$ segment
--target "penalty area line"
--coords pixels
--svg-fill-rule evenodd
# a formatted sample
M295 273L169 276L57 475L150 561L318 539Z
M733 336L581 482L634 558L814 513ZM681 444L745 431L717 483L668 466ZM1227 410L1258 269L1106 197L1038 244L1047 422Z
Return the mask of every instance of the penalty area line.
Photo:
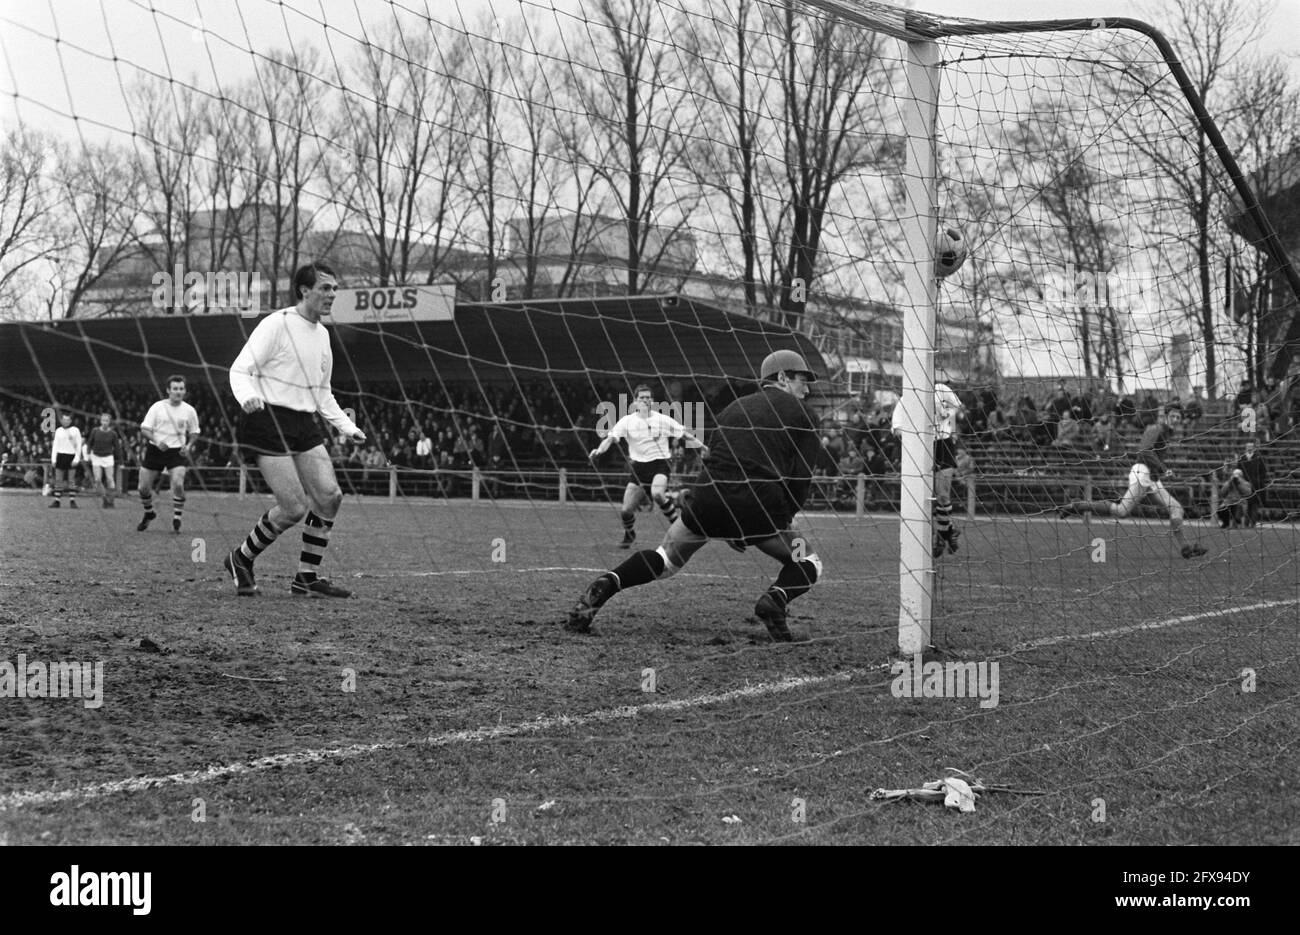
M1287 600L1266 601L1248 605L1204 612L1080 634L1065 634L1031 641L1017 645L1012 652L1050 646L1072 641L1098 639L1115 636L1122 636L1143 631L1156 630L1219 617L1225 617L1260 610L1299 605L1300 599L1285 599Z
M27 806L45 806L68 802L82 802L111 795L197 785L311 763L341 761L394 750L442 747L538 734L555 729L571 729L654 714L667 713L714 706L747 699L781 694L805 688L830 684L877 673L870 669L858 668L821 676L792 677L690 698L616 707L578 715L552 715L508 724L444 732L415 740L382 742L306 750L262 757L242 762L214 765L204 769L158 776L144 776L59 790L22 791L0 794L0 812Z

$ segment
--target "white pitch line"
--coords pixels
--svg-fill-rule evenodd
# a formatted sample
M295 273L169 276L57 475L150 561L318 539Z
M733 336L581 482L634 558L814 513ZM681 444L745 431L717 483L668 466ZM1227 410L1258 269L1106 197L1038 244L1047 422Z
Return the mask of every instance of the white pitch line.
M139 792L171 786L187 786L284 767L316 762L344 760L383 751L419 747L435 748L460 743L474 743L538 733L555 728L579 728L592 724L722 704L737 700L784 693L802 688L849 680L873 673L872 669L855 669L824 676L793 677L692 698L626 706L595 711L584 715L556 715L490 727L445 732L418 740L359 744L336 748L323 748L269 756L243 762L210 767L206 769L153 777L140 777L59 790L17 792L0 795L0 812L24 806L43 806L69 801L83 801L120 793Z
M1136 624L1129 626L1097 631L1081 634L1068 634L1040 639L1017 645L1013 651L1044 647L1077 640L1087 640L1126 635L1141 631L1156 630L1215 617L1229 616L1253 611L1300 604L1300 599L1286 599L1288 600L1270 601L1226 609L1209 611L1162 620Z
M822 685L879 673L881 667L869 669L859 668L823 676L794 677L693 698L600 710L583 715L554 715L505 725L447 732L419 740L352 745L339 748L323 748L276 755L199 770L153 777L140 777L59 790L12 792L0 796L0 812L24 806L44 806L69 801L84 801L118 793L143 791L169 786L186 786L288 766L314 762L345 760L382 751L424 746L439 747L457 743L473 743L537 733L556 728L572 728L655 713L678 711L721 704L736 700L784 693L806 687ZM1084 634L1071 634L1032 641L1015 647L1012 652L1077 640L1101 638L1169 627L1214 617L1300 604L1300 599L1288 599L1200 613Z

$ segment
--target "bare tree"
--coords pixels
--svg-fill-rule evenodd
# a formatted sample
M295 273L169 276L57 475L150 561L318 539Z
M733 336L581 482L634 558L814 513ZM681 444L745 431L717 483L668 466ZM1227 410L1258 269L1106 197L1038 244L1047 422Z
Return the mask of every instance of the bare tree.
M108 144L85 144L76 148L62 142L54 149L58 227L58 238L61 245L58 278L65 316L74 317L88 292L108 278L136 253L134 229L142 201L140 167L130 154ZM129 304L125 296L108 296L104 300L103 312L110 315L121 305Z
M325 182L323 135L328 132L328 97L325 83L318 78L325 68L322 55L314 47L302 46L270 53L265 62L259 62L254 79L243 89L242 96L262 119L244 188L253 202L251 225L258 237L254 244L238 243L243 269L255 263L268 273L271 284L270 303L279 304L279 279L288 279L303 260L304 241L312 226L310 217L304 210L304 201Z
M1159 113L1178 115L1184 123L1178 130L1191 142L1191 152L1179 145L1171 145L1168 122L1153 117L1148 109L1134 109L1132 118L1120 122L1129 141L1146 160L1166 191L1164 209L1153 213L1178 217L1183 222L1172 229L1188 231L1180 236L1196 267L1195 299L1188 311L1198 330L1205 360L1207 394L1214 399L1219 385L1218 349L1217 278L1213 270L1215 258L1221 254L1219 221L1225 205L1221 171L1208 138L1193 118L1182 92L1163 64L1131 62L1128 68L1110 73L1110 93L1126 100L1134 93L1149 95ZM1150 18L1165 25L1193 87L1212 113L1224 115L1221 126L1231 123L1232 115L1223 107L1233 70L1248 60L1269 19L1272 5L1262 0L1165 0L1149 12Z
M0 309L12 315L20 304L15 288L31 268L56 254L58 245L50 229L52 203L44 188L48 148L46 141L34 132L18 126L6 134L0 158Z
M346 81L336 135L343 148L342 157L331 166L330 180L348 220L359 224L370 237L380 285L410 282L420 271L430 284L438 277L459 235L467 137L458 121L457 82L463 80L464 46L452 37L440 36L434 27L405 28L395 21L374 41L365 44Z
M660 8L649 0L597 0L592 16L594 33L589 62L575 64L572 86L589 119L585 133L569 137L566 142L600 177L614 202L625 230L625 281L628 294L642 293L660 274L661 264L686 243L684 236L692 212L700 199L700 190L683 169L689 140L695 135L699 119L682 88L680 57L670 38L677 16L664 23L655 17Z
M874 84L889 85L892 67L882 53L885 40L880 34L865 34L832 17L801 15L790 0L781 4L764 8L764 27L778 39L781 56L776 66L782 106L777 134L783 155L784 189L765 219L771 248L767 281L769 299L785 313L786 324L797 327L805 309L800 294L812 291L819 272L819 257L831 205L845 179L870 167L898 163L902 150L883 135L884 125L870 93Z
M1300 91L1292 81L1286 63L1278 57L1269 57L1246 65L1231 76L1227 103L1232 117L1230 142L1243 165L1252 168L1251 181L1257 196L1266 200L1297 184L1300 179ZM1231 281L1226 285L1239 348L1243 351L1251 381L1259 387L1265 384L1269 355L1289 317L1286 306L1295 304L1274 295L1276 272L1266 253L1257 249L1243 250L1231 248ZM1248 245L1258 244L1260 235L1243 212L1237 211L1235 230ZM1288 241L1300 234L1300 226L1287 214L1269 218Z
M139 142L135 154L143 195L140 214L144 224L136 239L139 250L148 257L155 268L169 273L178 265L188 269L196 253L193 237L199 200L195 161L200 145L201 109L194 86L178 82L145 81L132 88L132 111L137 117L136 137Z

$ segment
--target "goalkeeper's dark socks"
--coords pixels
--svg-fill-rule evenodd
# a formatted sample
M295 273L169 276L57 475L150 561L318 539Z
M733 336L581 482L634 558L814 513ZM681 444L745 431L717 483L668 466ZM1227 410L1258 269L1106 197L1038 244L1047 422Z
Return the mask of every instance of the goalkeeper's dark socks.
M782 567L776 580L767 592L782 608L791 601L807 592L819 578L819 562L805 559L800 561L788 561Z
M657 550L642 550L633 554L610 573L615 578L616 590L638 586L657 579L664 572L665 560Z
M306 519L302 536L303 544L298 572L315 578L322 560L324 552L328 544L329 536L333 526L333 522L322 518L310 511Z
M248 564L252 563L258 556L277 539L280 532L271 524L269 511L262 516L237 551Z

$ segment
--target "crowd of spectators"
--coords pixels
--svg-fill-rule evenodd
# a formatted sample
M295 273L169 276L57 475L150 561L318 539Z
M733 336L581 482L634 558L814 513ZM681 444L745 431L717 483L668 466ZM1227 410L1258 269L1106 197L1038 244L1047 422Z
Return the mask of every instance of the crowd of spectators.
M353 410L369 441L360 447L330 433L329 451L337 466L359 470L363 479L394 466L425 470L514 470L586 467L588 451L597 444L598 404L631 397L631 387L606 380L535 381L508 385L451 385L432 381L336 386L335 395L341 407ZM138 425L151 404L166 395L147 387L60 387L54 401L40 388L6 388L0 392L0 444L6 481L40 486L49 460L55 411L72 413L75 424L87 431L107 411L123 438L122 465L130 469L142 461L145 442ZM237 465L240 461L231 441L240 411L228 389L189 380L186 398L198 411L202 434L192 453L193 468ZM682 402L705 402L705 417L737 396L737 388L722 384L708 388L707 396L693 385ZM691 471L694 451L678 445L675 468Z

